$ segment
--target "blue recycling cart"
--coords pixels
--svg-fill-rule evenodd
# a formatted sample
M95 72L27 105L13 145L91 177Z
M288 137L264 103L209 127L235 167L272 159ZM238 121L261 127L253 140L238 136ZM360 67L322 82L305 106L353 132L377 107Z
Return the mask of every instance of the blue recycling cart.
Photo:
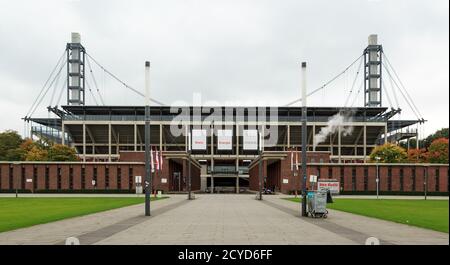
M307 210L308 216L310 216L313 218L327 218L327 216L328 212L326 207L327 205L327 192L324 190L321 190L317 191L308 191L307 194Z

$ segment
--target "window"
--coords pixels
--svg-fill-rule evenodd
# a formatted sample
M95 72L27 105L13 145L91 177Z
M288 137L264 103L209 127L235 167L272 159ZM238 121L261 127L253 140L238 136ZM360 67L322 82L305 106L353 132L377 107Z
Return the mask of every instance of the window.
M354 166L352 169L352 190L355 191L356 191L356 169Z
M97 169L98 168L94 167L93 172L93 179L95 182L95 186L97 186L98 185L97 180Z
M33 171L33 190L36 190L37 188L37 168L38 167L34 166Z
M69 189L72 190L73 190L73 169L72 165L69 169Z
M81 185L82 189L86 189L86 179L85 174L86 170L84 166L81 169Z
M400 184L400 191L404 191L404 173L403 173L404 171L402 167L400 170L399 176L400 174L400 180L399 178Z
M387 182L388 186L387 188L389 192L390 191L392 190L392 168L390 167L388 167L388 181L387 179L388 183Z
M49 188L49 168L50 167L46 166L45 171L45 189L48 190Z
M2 174L2 168L0 165L0 191L2 188L2 176L1 178Z
M117 167L117 185L118 189L121 189L121 168L119 167Z
M26 167L22 166L21 171L21 189L24 190L25 190L25 185L26 181L25 178L25 168Z
M412 171L412 191L416 191L416 168L413 168Z
M61 190L61 178L62 180L61 175L61 169L59 166L57 169L57 189L60 190Z
M9 189L12 190L14 189L14 180L13 173L14 169L12 165L11 165L9 169Z
M340 171L340 184L341 190L344 189L345 180L344 179L344 168L345 167L341 166Z
M132 190L133 182L133 168L131 167L129 167L129 190Z
M366 166L364 169L364 191L368 191L368 169Z
M436 169L435 174L435 191L439 191L439 190L440 182L439 184L440 178L440 174L439 169Z
M321 178L320 177L320 167L318 167L316 168L317 174L317 179Z
M108 189L109 187L109 167L106 167L105 170L105 188Z
M328 170L328 178L331 179L333 175L333 172L332 167L329 167Z

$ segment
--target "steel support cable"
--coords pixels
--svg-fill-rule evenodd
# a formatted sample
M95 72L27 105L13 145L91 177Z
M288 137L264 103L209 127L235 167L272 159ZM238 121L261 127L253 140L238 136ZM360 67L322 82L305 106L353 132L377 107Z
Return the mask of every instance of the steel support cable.
M61 76L63 76L63 75L59 75L58 78L55 83L53 87L53 90L49 105L50 107L53 103L53 102L56 92L58 89L58 85L61 79Z
M56 102L56 106L58 106L61 100L63 93L65 90L67 83L67 79L66 79L60 91L60 93L58 97L58 100Z
M306 95L308 97L312 95L321 90L333 82L343 74L359 60L363 55L364 54L362 54L341 72L330 80L318 88L314 90ZM286 107L301 101L302 99L300 98L298 99L293 101L283 106L285 106Z
M358 77L361 70L362 63L363 61L363 57L361 56L359 65L358 66L356 74L354 80L353 80L351 88L348 96L345 102L344 106L346 107L348 103L348 102L350 99L353 92L354 87L356 83Z
M400 109L400 106L397 95L395 91L396 91L393 81L390 77L389 79L391 86L391 88L393 92L395 101L398 109L399 107Z
M65 62L68 60L64 60L64 63L62 63L56 75L52 80L48 87L45 91L43 95L41 97L38 102L34 107L34 108L30 114L29 115L30 118L33 115L37 108L41 103L43 99L44 99L48 92L51 86L52 86L56 79L60 74L65 65Z
M407 96L416 110L420 117L422 117L422 116L419 110L415 104L414 101L410 95L408 91L399 77L394 68L387 57L385 53L383 51L383 57L399 82L401 86L405 92Z
M94 101L97 106L99 105L92 91L91 86L90 86L88 81L86 79L86 85L88 89L88 90L92 97Z
M96 89L98 95L100 100L102 103L102 105L106 105L104 103L104 101L101 95L98 84L95 78L95 76L93 72L91 64L90 65L89 54L88 57L86 59L89 69L91 75Z
M382 86L383 84L384 91L388 100L389 105L392 109L393 107L393 105L390 97L388 91L387 86L385 84L384 80L382 80Z
M109 71L94 59L90 54L86 53L86 54L89 58L93 60L94 63L100 67L103 71L109 75L114 79L123 85L127 88L131 90L137 94L143 97L145 97L145 95L141 92L130 86L121 80L116 76ZM154 99L150 98L150 100L160 105L164 106L165 104Z
M389 78L390 84L391 84L391 88L393 92L395 101L397 105L397 108L400 108L400 106L397 95L396 91L392 78Z
M51 72L51 73L41 89L38 95L35 99L33 103L30 108L25 117L29 117L32 110L39 99L42 93L45 89L46 88L48 83L51 79L53 75L58 68L62 60L65 56L66 55L66 51L65 49L63 53L60 57L57 62L57 63Z
M411 109L418 120L420 120L422 119L421 115L418 114L411 104L408 99L398 85L394 79L392 79L396 87L397 87L404 98L406 102ZM385 68L387 73L388 74L391 79L392 77L392 76L388 68Z
M360 93L363 88L364 82L365 81L363 77L361 81L361 82L358 88L358 90L353 100L351 105L349 106L352 107L355 105L355 104L358 97Z

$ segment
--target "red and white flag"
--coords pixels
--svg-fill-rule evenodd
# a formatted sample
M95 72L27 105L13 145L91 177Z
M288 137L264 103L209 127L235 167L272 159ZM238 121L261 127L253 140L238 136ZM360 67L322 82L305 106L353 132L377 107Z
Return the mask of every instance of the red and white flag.
M291 171L295 170L294 169L294 161L293 156L293 152L291 149Z
M159 157L157 148L155 146L155 156L156 166L156 170L158 171L160 170Z
M154 172L154 163L153 152L153 148L151 148L150 153L151 168L151 172Z
M160 152L160 169L162 172L163 165L163 161L162 150L160 150L159 154Z

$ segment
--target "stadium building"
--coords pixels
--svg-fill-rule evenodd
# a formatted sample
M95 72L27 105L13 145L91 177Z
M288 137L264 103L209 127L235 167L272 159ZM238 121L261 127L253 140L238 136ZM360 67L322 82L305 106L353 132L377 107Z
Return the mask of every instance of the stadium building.
M300 189L302 182L299 171L302 135L301 130L301 107L285 106L279 107L179 106L167 106L159 104L150 108L150 143L152 148L153 190L162 190L166 192L182 192L187 190L190 176L193 191L212 192L242 192L259 190L260 184L260 169L262 173L262 186L278 192L289 193ZM39 192L73 192L96 191L135 192L137 176L144 176L145 120L145 106L100 106L86 105L87 81L89 58L95 62L81 43L79 33L72 36L72 42L67 44L65 65L67 72L67 104L60 107L48 107L57 118L45 118L25 117L26 122L31 123L30 135L35 138L44 138L76 148L80 162L46 162L0 163L0 187L2 191L17 189ZM355 193L374 193L377 183L375 178L379 177L379 190L388 193L415 193L425 191L448 194L448 165L398 164L374 164L369 161L369 155L375 146L387 142L407 141L418 136L417 125L425 121L420 118L409 120L394 119L401 109L383 107L383 48L377 41L376 35L371 35L367 46L359 59L363 69L363 78L364 107L307 107L307 143L308 175L316 175L320 180L338 183L340 192Z

